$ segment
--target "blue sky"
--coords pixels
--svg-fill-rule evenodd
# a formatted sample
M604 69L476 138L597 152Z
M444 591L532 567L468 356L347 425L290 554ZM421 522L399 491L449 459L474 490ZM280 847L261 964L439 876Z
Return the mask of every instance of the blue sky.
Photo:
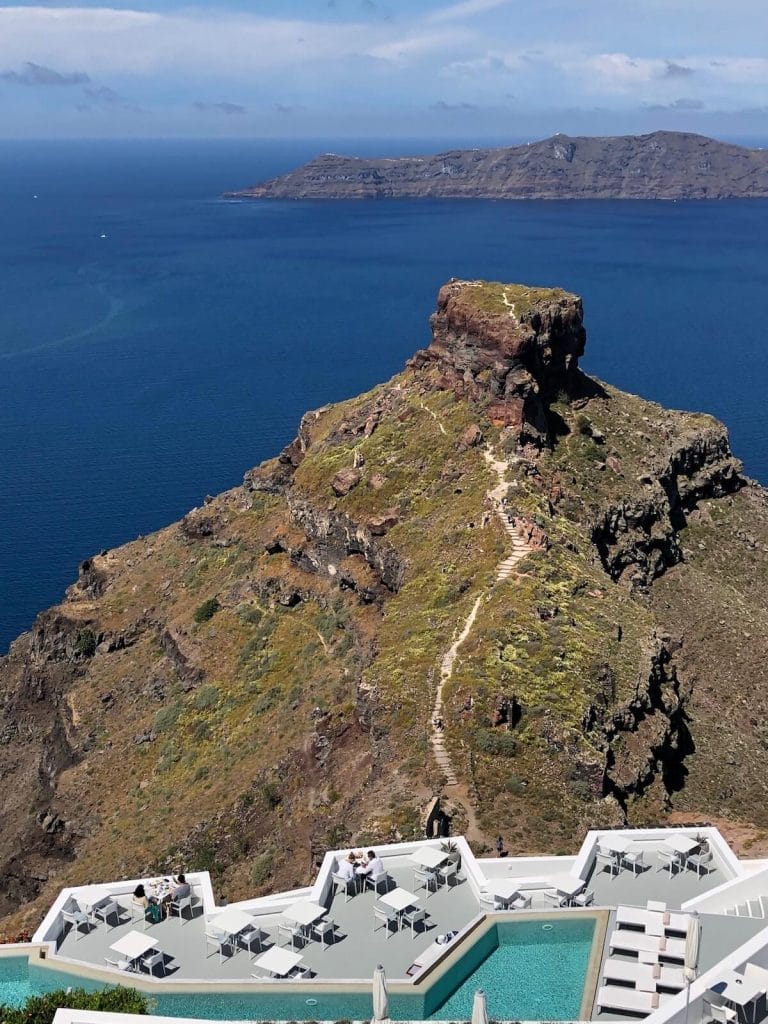
M0 137L227 136L316 137L531 138L554 133L611 134L669 128L730 137L768 137L768 4L763 0L354 0L254 0L190 3L179 0L82 0L77 4L35 2L0 3Z

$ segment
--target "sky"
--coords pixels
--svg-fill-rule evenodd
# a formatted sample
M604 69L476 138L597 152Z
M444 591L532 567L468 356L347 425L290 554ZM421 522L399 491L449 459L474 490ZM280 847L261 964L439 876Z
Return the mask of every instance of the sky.
M480 138L517 140L554 134L619 134L665 129L692 131L724 138L768 138L768 3L764 0L355 0L207 0L195 5L177 0L96 0L4 3L0 0L0 137L193 137L226 136L292 138Z

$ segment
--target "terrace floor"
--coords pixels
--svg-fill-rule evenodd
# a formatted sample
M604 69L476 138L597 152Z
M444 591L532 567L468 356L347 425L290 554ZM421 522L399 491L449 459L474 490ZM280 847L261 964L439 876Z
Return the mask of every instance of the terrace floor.
M615 906L624 905L644 907L648 899L666 902L669 909L677 909L685 902L729 880L733 875L725 872L717 859L713 860L710 871L700 877L692 870L682 870L672 875L668 870L659 870L659 862L656 852L648 848L645 852L646 868L636 875L625 867L618 875L612 875L606 871L593 869L588 879L588 888L595 891L595 904L599 906Z
M412 938L410 926L388 936L383 927L374 932L373 908L376 898L370 888L346 902L342 893L330 902L328 916L337 923L337 940L325 948L315 939L299 950L304 956L303 966L310 966L319 979L360 979L369 981L376 965L382 962L390 979L402 979L417 956L433 943L438 934L461 929L480 913L479 905L466 880L425 897L425 889L414 889L413 863L406 857L388 858L387 868L397 885L419 896L417 905L427 910L427 928ZM250 954L244 949L220 962L215 949L206 956L205 921L200 915L182 924L176 916L149 927L147 934L157 939L157 947L166 954L169 980L188 981L196 979L231 982L250 981L253 968ZM143 931L142 921L130 922L130 913L126 911L121 924L106 931L101 923L79 939L71 928L59 942L58 952L60 956L104 968L104 957L117 958L108 947L132 930ZM276 941L279 915L258 917L260 928L269 933L269 946Z

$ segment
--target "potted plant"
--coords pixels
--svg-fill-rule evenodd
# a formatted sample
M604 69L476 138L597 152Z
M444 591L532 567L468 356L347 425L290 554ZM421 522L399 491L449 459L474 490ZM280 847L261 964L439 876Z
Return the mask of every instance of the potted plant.
M456 864L457 871L461 869L461 855L458 849L457 843L453 840L449 839L444 839L440 845L441 851L447 855L446 859L448 862Z

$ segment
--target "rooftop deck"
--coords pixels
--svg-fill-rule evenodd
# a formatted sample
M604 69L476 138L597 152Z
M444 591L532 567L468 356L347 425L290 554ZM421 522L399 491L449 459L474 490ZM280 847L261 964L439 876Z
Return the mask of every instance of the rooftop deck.
M661 869L658 854L658 843L632 844L643 850L645 865L642 871L636 874L624 867L618 875L612 875L594 865L587 878L588 886L595 894L595 904L603 906L627 905L644 907L648 900L664 901L670 909L679 909L683 903L701 895L731 879L733 875L722 863L715 850L709 872L700 876L693 870L684 869L674 873Z
M383 963L389 978L405 978L407 970L417 956L433 943L438 934L461 929L480 913L480 906L466 879L426 896L424 888L415 890L413 865L407 856L388 858L387 869L397 885L417 895L417 906L427 910L426 929L419 925L413 938L408 925L398 932L391 930L389 938L381 925L374 933L373 908L377 898L369 888L347 901L342 893L326 901L328 915L337 925L335 941L324 947L315 939L298 947L303 956L302 967L309 966L318 979L361 979L369 982L376 964ZM182 924L176 916L148 927L147 934L156 940L158 948L166 955L168 980L251 981L254 970L251 953L243 949L221 961L216 951L205 947L205 916L198 911L195 917ZM80 937L70 927L59 943L58 952L61 956L103 968L105 957L117 958L108 947L132 930L143 932L142 921L130 922L130 911L122 914L122 924L105 928L102 922ZM277 942L279 913L258 917L259 927L270 936L264 948ZM283 935L281 943L290 941Z

